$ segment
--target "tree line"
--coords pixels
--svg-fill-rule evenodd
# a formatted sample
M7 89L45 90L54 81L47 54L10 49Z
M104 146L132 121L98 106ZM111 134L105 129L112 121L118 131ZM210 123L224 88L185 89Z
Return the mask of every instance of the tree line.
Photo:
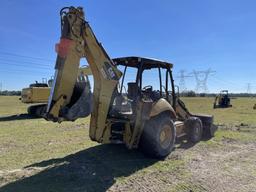
M179 96L184 97L214 97L219 94L213 93L197 93L191 90L189 91L184 91L180 93L179 94L178 92ZM5 91L0 91L0 95L5 96L19 96L21 95L21 91L17 91L13 90L14 91L3 90ZM240 93L229 93L229 96L232 97L256 97L256 94Z
M5 96L20 96L21 95L21 91L13 91L3 90L5 91L0 91L0 95Z
M218 95L218 93L197 93L191 90L187 91L184 91L180 93L179 92L179 96L184 97L214 97ZM249 94L247 93L229 93L229 96L232 97L256 97L256 94L254 93Z

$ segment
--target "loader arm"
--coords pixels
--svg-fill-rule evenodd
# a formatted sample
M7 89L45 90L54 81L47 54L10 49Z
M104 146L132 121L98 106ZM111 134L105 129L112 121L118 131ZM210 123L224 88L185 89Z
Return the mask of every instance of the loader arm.
M94 79L93 102L93 106L90 123L90 135L91 139L100 142L102 141L104 134L107 116L114 91L122 74L114 65L112 61L96 38L88 22L85 21L84 14L82 8L67 7L62 9L60 13L61 17L61 36L60 43L56 45L56 50L58 54L55 67L55 73L54 82L48 102L47 113L45 119L60 122L66 120L63 114L63 109L69 107L72 102L71 100L75 85L77 76L79 72L79 63L81 58L86 58L92 73Z

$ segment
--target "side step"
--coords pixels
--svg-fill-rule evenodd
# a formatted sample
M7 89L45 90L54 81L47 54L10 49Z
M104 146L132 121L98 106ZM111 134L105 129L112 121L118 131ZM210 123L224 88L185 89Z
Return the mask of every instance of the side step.
M178 138L182 137L186 135L185 130L185 126L183 121L175 121L174 124L176 128L176 135Z

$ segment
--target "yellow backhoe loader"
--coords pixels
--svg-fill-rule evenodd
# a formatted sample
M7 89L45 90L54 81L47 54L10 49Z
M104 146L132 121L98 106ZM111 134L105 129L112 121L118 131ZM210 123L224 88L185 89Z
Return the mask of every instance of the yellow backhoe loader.
M213 125L213 116L207 115L195 115L191 114L180 99L176 96L172 71L173 64L159 60L141 57L126 57L111 59L96 38L89 24L85 19L82 7L65 7L60 11L61 19L61 34L60 43L56 45L56 50L58 54L55 67L55 74L54 81L48 103L45 119L57 122L72 120L76 119L80 111L87 111L87 105L79 102L88 98L88 94L80 94L80 97L75 97L77 84L76 79L81 58L86 58L92 72L94 80L92 114L91 112L89 135L92 140L101 143L121 143L126 145L129 149L140 148L145 153L153 157L162 158L168 155L174 147L175 139L179 137L186 136L193 142L199 142L203 135L210 137L214 135L215 128ZM154 71L157 72L153 75L149 74Z

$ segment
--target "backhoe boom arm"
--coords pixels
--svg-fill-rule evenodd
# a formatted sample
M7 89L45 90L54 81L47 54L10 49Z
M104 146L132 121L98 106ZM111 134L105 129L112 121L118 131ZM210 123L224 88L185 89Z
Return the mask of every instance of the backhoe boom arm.
M82 8L69 7L61 9L61 36L60 43L56 45L56 50L58 54L56 62L54 84L52 88L48 103L46 119L56 121L61 121L66 120L63 114L63 108L66 108L70 106L72 102L72 96L76 81L77 75L79 71L79 63L81 58L85 57L89 65L94 79L93 102L93 107L90 124L90 135L91 139L100 142L104 139L106 121L113 93L122 74L114 65L112 61L96 38L88 22L85 21Z

